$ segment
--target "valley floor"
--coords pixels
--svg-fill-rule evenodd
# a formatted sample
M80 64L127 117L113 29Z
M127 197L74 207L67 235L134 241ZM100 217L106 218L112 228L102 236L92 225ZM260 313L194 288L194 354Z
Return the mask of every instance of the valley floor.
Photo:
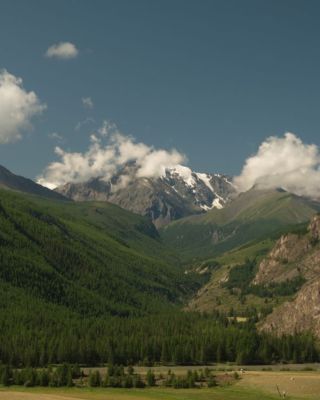
M295 400L312 400L319 399L320 387L320 372L316 371L306 371L296 370L291 367L290 371L286 371L274 370L270 371L256 370L249 370L242 374L241 379L234 384L227 386L208 389L181 389L159 388L133 389L91 388L67 388L63 389L47 388L22 388L20 387L0 388L0 400L156 400L158 399L165 400L273 400L279 398L277 386L281 392L286 391L286 399ZM217 374L224 374L222 371Z
M139 390L135 389L66 389L62 390L58 389L26 389L22 392L20 388L16 390L13 388L9 390L0 390L0 400L155 400L159 399L164 400L257 400L273 400L279 397L251 389L233 386L234 387L207 389L181 389L181 390L157 388Z

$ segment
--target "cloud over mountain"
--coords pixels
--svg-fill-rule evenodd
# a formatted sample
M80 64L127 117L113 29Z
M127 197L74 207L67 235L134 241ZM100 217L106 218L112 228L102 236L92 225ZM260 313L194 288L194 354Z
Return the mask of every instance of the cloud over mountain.
M23 131L32 128L31 120L35 116L41 114L46 107L46 105L40 102L37 96L33 91L28 92L24 89L22 79L11 74L7 70L2 70L0 73L0 143L7 143L16 141L22 138Z
M314 144L304 144L301 139L292 133L287 133L282 137L277 137L273 136L266 139L260 146L256 154L247 159L240 175L234 179L234 183L239 191L245 191L256 185L265 188L272 188L281 187L290 192L300 195L308 196L312 198L320 198L320 150L318 146Z
M81 182L86 181L91 178L100 177L107 180L120 168L124 166L129 162L135 162L136 168L135 177L151 177L164 176L166 168L174 167L185 160L185 156L174 149L170 150L156 149L143 143L136 143L133 138L124 135L118 131L114 124L104 121L103 125L98 129L98 133L91 135L89 148L84 152L68 152L59 147L55 147L55 153L61 160L50 163L38 179L39 183L50 188L54 188L69 182Z
M73 43L67 42L61 42L53 45L48 48L45 54L48 58L70 59L77 57L79 53L79 51Z

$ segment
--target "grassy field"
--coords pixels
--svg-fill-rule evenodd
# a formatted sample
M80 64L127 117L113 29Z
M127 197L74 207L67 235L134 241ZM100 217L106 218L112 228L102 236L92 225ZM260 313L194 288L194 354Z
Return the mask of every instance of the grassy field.
M235 383L231 385L221 387L196 389L180 389L162 388L130 389L94 388L66 388L62 389L48 388L26 388L20 387L0 388L0 400L72 400L76 399L89 400L203 400L272 400L279 399L278 388L281 392L286 391L286 399L295 400L314 400L319 399L320 387L320 372L316 371L310 371L294 370L295 366L289 366L293 369L289 371L272 370L272 371L253 370L247 371L241 375L241 379ZM186 370L181 366L181 374ZM218 374L225 374L221 370ZM174 372L179 374L179 369Z
M281 392L285 391L287 399L319 399L320 387L320 376L319 372L301 371L251 371L245 373L245 378L240 381L237 385L239 389L243 387L246 391L249 388L255 390L260 390L266 393L277 393L277 385Z
M258 390L249 388L249 389L238 386L229 386L231 387L206 389L166 389L162 388L142 389L78 389L74 388L70 389L43 389L39 388L29 389L14 388L10 389L0 389L0 400L76 400L146 400L237 400L273 400L278 398L271 394L263 393Z

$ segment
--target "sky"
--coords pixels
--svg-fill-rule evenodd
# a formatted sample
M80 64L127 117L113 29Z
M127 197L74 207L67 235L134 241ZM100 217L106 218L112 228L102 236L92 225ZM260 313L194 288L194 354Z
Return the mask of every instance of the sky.
M98 141L96 132L101 131L106 121L124 135L131 135L136 142L157 149L165 149L179 161L187 162L190 167L200 172L218 172L234 175L240 174L246 159L259 151L259 146L270 136L282 137L287 132L292 132L300 138L304 146L310 144L320 145L320 23L320 2L310 0L82 0L0 0L0 67L2 79L2 93L0 89L0 163L16 173L32 178L39 177L48 166L67 154L85 154ZM14 118L10 118L12 109L17 103ZM180 161L175 150L184 155Z

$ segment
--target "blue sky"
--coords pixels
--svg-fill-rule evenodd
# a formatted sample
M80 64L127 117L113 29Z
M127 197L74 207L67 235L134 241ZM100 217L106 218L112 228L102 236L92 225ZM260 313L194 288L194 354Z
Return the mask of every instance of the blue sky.
M21 140L0 145L1 163L17 173L34 178L51 162L57 159L53 149L57 144L67 151L86 151L90 133L98 128L105 119L114 122L122 133L134 136L137 141L167 149L175 148L188 156L190 166L198 171L239 173L246 158L257 150L260 143L270 135L282 136L287 130L296 133L304 142L319 144L320 107L320 2L310 0L200 0L94 0L51 0L0 0L0 68L23 80L23 86L26 91L33 91L47 107L32 120L33 130L25 131ZM74 59L45 58L45 52L50 46L60 42L72 42L80 52ZM92 98L94 108L84 108L81 98ZM76 130L77 123L87 119L95 120ZM54 132L64 137L62 142L49 136Z

